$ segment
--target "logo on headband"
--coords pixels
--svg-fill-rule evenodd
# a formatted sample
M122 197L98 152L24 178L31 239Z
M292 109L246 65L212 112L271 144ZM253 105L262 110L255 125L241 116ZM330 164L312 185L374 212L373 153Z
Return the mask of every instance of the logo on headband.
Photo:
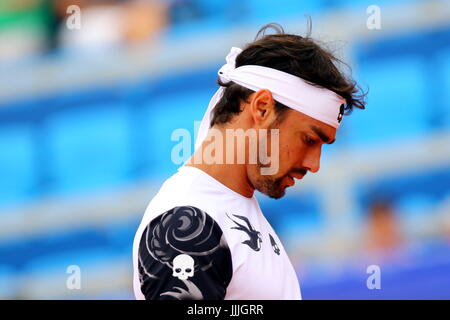
M341 104L339 114L337 118L338 122L340 123L343 117L344 113L344 104Z

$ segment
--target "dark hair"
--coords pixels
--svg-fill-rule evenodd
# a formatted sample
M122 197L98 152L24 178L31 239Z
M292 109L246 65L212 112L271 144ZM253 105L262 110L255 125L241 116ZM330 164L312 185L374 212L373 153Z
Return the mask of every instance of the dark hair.
M313 85L325 88L335 92L346 100L345 115L349 115L354 107L365 109L365 93L357 86L356 82L349 78L337 68L339 64L347 65L338 59L329 51L323 48L308 36L304 37L292 34L285 34L283 29L280 25L272 23L263 27L259 30L255 41L248 44L236 58L236 68L245 65L258 65L273 68L300 77ZM235 115L240 113L240 101L246 101L249 95L254 92L233 82L224 83L218 78L218 84L226 88L222 97L214 108L211 125L227 123ZM279 102L275 102L275 109L279 120L288 108ZM269 28L275 29L278 33L267 35L263 34ZM261 34L262 38L258 39Z

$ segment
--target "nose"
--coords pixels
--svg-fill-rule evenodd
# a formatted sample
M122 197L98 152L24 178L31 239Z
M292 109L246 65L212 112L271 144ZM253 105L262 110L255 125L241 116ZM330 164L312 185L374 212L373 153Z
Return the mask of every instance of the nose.
M308 152L303 161L303 167L314 173L318 172L320 168L320 164L321 150L322 149L318 148L309 152Z

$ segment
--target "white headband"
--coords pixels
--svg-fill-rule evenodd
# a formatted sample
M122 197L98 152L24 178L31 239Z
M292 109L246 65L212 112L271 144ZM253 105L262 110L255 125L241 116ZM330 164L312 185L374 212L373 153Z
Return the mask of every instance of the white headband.
M226 58L227 63L221 67L218 73L221 81L226 82L232 81L237 84L254 91L262 89L266 89L270 90L274 99L284 105L332 126L337 129L343 116L345 100L334 92L330 90L311 85L301 78L279 70L261 66L253 65L244 65L235 69L235 58L243 51L240 48L232 47ZM225 89L224 87L220 87L211 100L199 128L195 146L196 150L206 137L210 126L212 111L222 96Z

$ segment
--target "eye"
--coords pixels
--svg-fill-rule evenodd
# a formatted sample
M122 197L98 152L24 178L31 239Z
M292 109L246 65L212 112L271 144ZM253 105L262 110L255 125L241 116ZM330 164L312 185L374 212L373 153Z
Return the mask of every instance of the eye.
M186 271L188 273L190 273L192 270L193 269L187 268Z
M176 273L180 273L181 271L181 269L179 268L177 268L175 269Z
M306 134L305 139L306 144L311 146L312 145L316 144L317 141L309 136L307 135Z

